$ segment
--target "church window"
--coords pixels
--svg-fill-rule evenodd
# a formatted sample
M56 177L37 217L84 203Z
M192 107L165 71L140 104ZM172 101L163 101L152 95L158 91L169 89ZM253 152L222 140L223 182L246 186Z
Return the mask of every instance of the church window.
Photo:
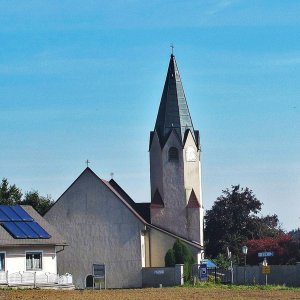
M179 160L179 156L178 149L174 147L172 147L169 149L168 156L168 160L173 162L177 162Z

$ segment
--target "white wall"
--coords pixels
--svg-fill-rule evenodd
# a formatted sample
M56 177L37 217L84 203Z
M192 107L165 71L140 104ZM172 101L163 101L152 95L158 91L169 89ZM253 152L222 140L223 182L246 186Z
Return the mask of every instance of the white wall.
M73 274L73 281L76 287L81 288L85 288L87 275L92 274L92 270L93 264L105 264L106 276L106 284L107 288L142 287L142 278L141 274L142 266L141 243L141 231L144 230L144 225L114 193L95 175L87 169L81 175L50 209L44 217L47 221L57 227L57 229L65 238L69 245L65 250L58 254L58 269L59 273L63 274L67 272Z
M55 250L55 246L44 246L38 245L40 246L29 246L7 247L1 247L0 252L5 252L5 271L8 271L9 274L17 272L21 272L26 271L26 256L26 252L37 251L42 251L42 270L36 272L39 273L43 273L47 272L52 273L57 273L57 263Z

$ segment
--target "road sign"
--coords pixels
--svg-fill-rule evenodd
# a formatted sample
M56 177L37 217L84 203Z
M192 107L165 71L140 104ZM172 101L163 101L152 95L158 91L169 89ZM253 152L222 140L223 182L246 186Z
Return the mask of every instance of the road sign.
M208 280L207 264L200 264L199 271L199 277L201 281L205 281Z
M265 252L258 252L258 257L269 257L274 256L274 252L272 251L266 252L268 251L263 251Z
M271 270L270 265L266 265L268 266L262 266L262 274L270 274L271 272Z

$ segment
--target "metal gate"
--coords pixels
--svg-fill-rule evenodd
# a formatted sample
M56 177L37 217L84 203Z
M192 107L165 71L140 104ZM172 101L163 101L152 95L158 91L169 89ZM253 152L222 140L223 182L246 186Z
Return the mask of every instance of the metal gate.
M232 283L233 273L232 274L233 270L230 268L226 269L217 267L218 268L208 268L207 270L208 276L208 280L209 282L220 283L224 283L229 284L227 283ZM195 279L197 282L200 281L200 264L194 264L192 270L192 274L195 282Z

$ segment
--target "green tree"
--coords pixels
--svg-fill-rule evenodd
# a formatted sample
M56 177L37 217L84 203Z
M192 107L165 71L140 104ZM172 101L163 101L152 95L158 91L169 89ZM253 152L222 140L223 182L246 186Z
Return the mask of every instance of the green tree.
M238 185L232 186L231 190L227 189L222 191L223 194L217 198L212 208L206 212L205 223L205 237L206 241L205 246L207 254L212 257L216 257L220 253L226 253L226 249L228 246L232 254L232 255L238 257L241 251L241 247L250 239L257 239L266 236L274 236L279 232L281 232L278 225L278 219L276 215L263 217L258 217L257 215L260 211L262 206L262 202L260 202L249 188L242 188Z
M165 266L168 267L174 267L176 263L174 250L173 249L169 249L166 254L165 257Z
M191 279L192 267L195 262L195 260L190 249L181 241L177 238L174 244L173 248L168 250L165 257L165 263L166 267L170 266L174 266L176 264L184 264L184 276L185 280Z
M38 191L34 191L26 192L24 198L20 189L14 185L10 185L7 179L3 177L0 187L0 204L7 205L14 205L18 204L23 205L30 205L38 212L42 215L50 208L54 201L47 195L46 197L39 195Z
M26 192L25 195L24 199L20 202L20 204L25 205L30 205L38 212L42 215L44 215L52 205L54 201L53 201L51 197L47 195L46 197L39 195L38 191L29 191L31 192Z
M230 259L227 257L228 256L222 253L219 253L216 258L215 257L213 262L216 263L217 266L221 268L226 269L229 267L230 267Z
M0 186L0 204L9 205L13 205L18 203L21 201L22 195L21 190L14 185L11 185L9 184L7 179L5 178L3 178L1 183Z

